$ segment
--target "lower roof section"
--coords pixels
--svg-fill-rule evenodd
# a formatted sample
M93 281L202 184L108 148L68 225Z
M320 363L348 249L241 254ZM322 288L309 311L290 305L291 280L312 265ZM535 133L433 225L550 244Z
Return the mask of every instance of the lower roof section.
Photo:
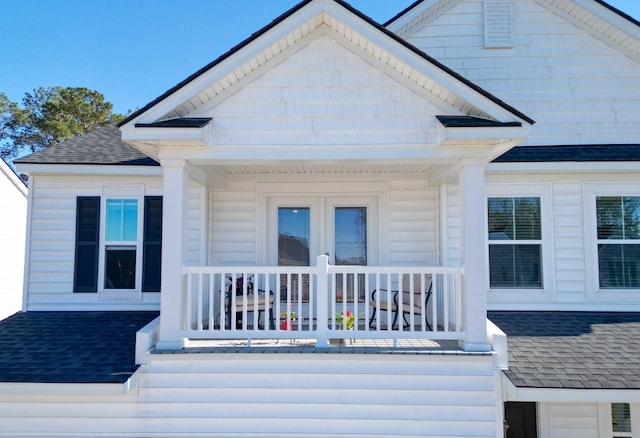
M18 313L0 322L0 382L31 383L80 383L85 384L126 383L139 367L135 362L135 352L136 332L158 316L158 312L113 312L28 312Z
M509 367L504 373L511 383L518 388L563 389L640 390L640 313L622 312L504 312L492 311L487 317L507 335Z
M640 144L599 144L595 145L565 145L543 146L518 146L513 148L492 161L495 163L542 162L617 162L640 161Z

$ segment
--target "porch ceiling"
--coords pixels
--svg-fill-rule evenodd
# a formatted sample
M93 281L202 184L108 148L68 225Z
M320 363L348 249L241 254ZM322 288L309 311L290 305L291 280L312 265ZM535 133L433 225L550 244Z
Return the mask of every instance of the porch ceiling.
M395 163L367 162L358 161L345 161L334 163L284 162L266 164L265 163L236 164L217 166L219 170L221 167L228 175L250 175L273 174L279 175L286 174L374 174L397 173L430 173L436 170L443 165L438 166L432 163L420 162L399 162Z

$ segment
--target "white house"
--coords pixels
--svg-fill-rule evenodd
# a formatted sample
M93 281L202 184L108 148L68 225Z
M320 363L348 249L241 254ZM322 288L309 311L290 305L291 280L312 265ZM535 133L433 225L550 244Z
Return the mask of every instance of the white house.
M18 160L19 169L31 176L25 310L0 324L0 436L243 437L322 436L503 437L506 422L509 438L640 437L640 173L640 23L599 0L422 0L381 26L340 0L306 0L127 118L118 128L105 128Z
M0 159L0 206L0 253L0 320L22 310L22 299L26 224L27 202L27 188L24 183L15 173L4 160Z

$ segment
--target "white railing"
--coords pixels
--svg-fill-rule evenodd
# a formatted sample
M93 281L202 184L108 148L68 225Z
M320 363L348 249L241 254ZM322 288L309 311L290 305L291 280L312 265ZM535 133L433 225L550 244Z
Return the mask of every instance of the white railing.
M330 339L372 338L389 339L464 339L461 311L462 302L461 289L462 270L458 268L430 267L390 267L334 266L328 265L326 256L320 256L315 267L184 267L185 281L183 307L183 338L195 339L315 339L321 344Z

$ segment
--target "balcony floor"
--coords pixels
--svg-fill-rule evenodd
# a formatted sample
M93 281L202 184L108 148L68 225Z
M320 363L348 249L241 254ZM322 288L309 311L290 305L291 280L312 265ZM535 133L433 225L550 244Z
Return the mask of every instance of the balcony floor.
M262 354L266 353L275 354L305 353L312 354L403 354L426 355L442 355L455 354L484 355L492 353L465 352L459 346L457 341L442 341L407 339L396 340L394 345L394 339L346 339L343 345L333 345L329 348L316 348L314 339L256 339L251 341L250 347L247 340L191 340L185 348L179 350L159 351L154 351L155 354L216 354L233 353Z

